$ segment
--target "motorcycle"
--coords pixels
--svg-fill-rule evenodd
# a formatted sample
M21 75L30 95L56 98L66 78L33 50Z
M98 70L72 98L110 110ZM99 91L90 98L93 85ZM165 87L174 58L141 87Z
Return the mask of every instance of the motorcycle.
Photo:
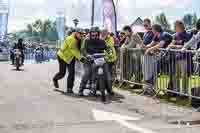
M43 58L42 60L43 55L42 57L42 51L40 50L36 50L35 53L35 59L37 63L42 63L42 62Z
M16 68L16 70L20 70L20 68L22 65L22 54L20 50L19 49L15 49L14 52L15 57L14 58L14 64Z
M98 54L89 55L88 54L87 59L90 63L91 62L93 71L92 69L93 74L92 79L92 85L95 85L91 88L94 88L94 90L93 94L96 95L96 91L99 90L101 93L101 99L104 103L106 101L105 86L105 69L104 69L106 64L105 57L106 59L106 55L101 53L96 53Z

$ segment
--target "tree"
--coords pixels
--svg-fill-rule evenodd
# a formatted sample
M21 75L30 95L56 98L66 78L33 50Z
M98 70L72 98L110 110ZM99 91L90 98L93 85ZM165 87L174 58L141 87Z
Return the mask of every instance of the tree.
M184 14L183 21L185 24L187 30L194 28L193 27L193 15L191 14L186 14L185 16Z
M50 41L57 41L59 39L58 36L58 35L56 27L56 22L52 22L51 24L51 28L48 30L47 35L47 39Z
M58 40L58 36L56 28L56 22L54 21L52 21L48 19L43 21L39 19L40 20L37 20L30 24L27 24L26 29L24 30L20 30L22 31L15 32L10 35L10 38L12 38L12 40L16 40L16 39L21 37L25 39L30 41L45 42L52 41L56 41Z
M193 16L193 25L192 23L193 27L195 27L198 20L196 13L194 13Z
M163 28L165 30L170 30L171 27L170 24L167 19L165 14L163 13L159 14L161 15L156 16L155 20L156 22L156 23L160 24Z
M27 35L28 33L31 37L33 32L33 28L32 24L28 24L27 27Z
M52 27L52 24L50 20L46 20L42 23L41 32L41 37L42 41L46 41L44 40L47 39L47 35L49 31Z

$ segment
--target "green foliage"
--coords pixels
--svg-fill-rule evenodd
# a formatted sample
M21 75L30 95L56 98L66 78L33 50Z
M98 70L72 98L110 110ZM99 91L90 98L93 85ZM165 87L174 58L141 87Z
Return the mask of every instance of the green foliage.
M196 14L186 14L185 16L184 14L183 20L185 24L187 30L193 29L195 26L198 19Z
M166 29L168 32L171 28L171 26L167 19L165 14L163 13L161 13L161 14L155 17L155 21L156 23L161 25L165 31Z
M58 39L58 37L56 29L56 24L55 22L48 19L43 21L39 19L37 20L36 21L32 23L27 25L25 30L14 33L12 33L10 34L10 38L13 40L17 40L19 38L24 38L25 40L34 41L44 42L49 41L57 41Z

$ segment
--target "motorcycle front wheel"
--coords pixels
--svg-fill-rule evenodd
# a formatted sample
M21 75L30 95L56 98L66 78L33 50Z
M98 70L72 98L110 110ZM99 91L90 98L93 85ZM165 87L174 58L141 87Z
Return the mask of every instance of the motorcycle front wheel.
M21 70L19 69L20 67L20 58L16 58L16 70Z
M101 98L102 102L105 102L106 100L105 87L105 82L104 77L102 74L100 77L99 75L98 84L99 86L98 87L101 92Z

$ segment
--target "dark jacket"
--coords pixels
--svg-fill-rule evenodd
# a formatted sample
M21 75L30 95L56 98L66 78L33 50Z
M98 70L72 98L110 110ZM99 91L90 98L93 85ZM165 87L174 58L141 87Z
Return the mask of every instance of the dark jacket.
M87 54L103 53L105 52L103 51L107 49L107 46L104 40L99 39L97 40L87 39L89 40L85 40L84 49L84 50L86 53Z
M20 49L22 52L25 48L24 44L20 43L16 43L13 48L14 49Z

